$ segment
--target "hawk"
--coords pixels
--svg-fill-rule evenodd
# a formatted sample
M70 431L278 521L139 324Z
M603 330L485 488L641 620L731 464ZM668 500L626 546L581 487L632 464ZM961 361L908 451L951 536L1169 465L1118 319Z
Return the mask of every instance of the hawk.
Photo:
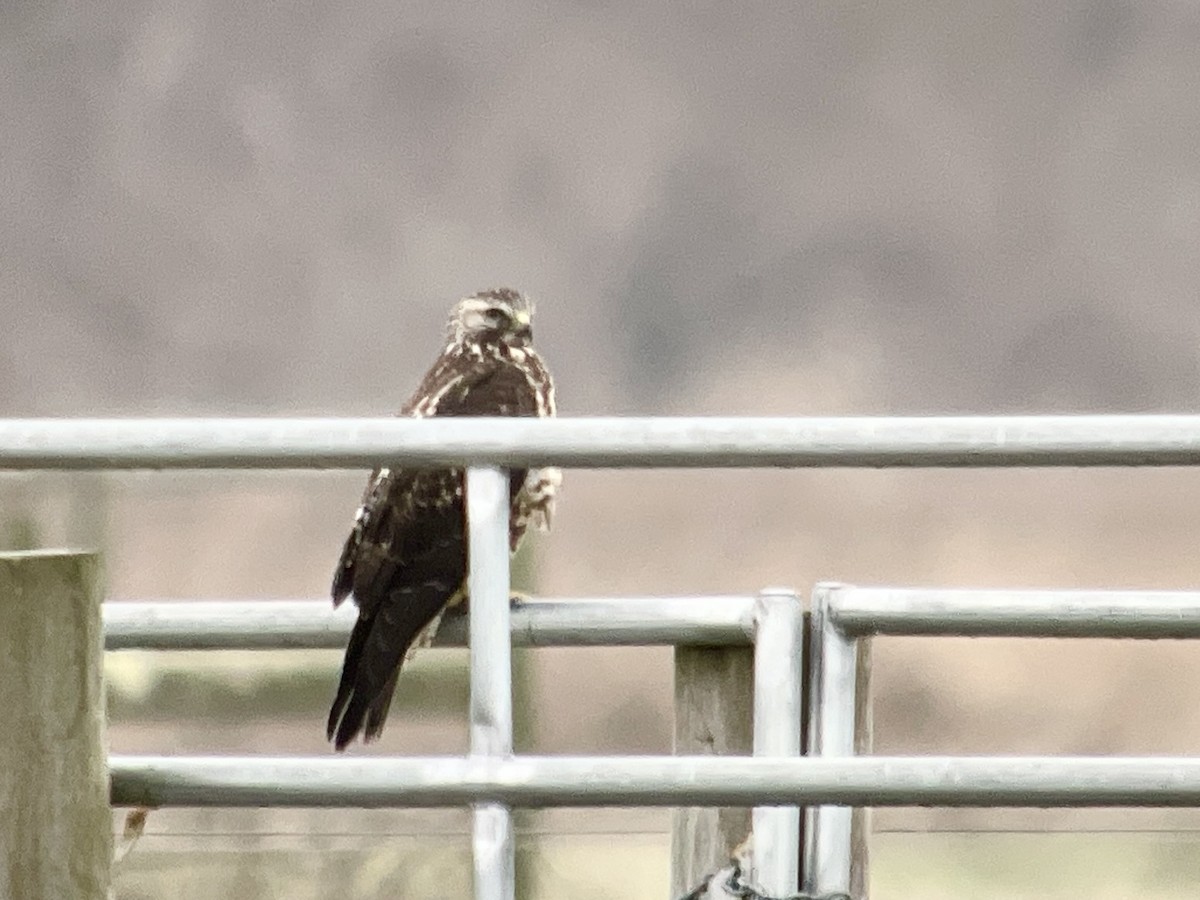
M435 469L378 468L372 473L334 575L331 592L335 607L352 596L359 613L347 645L341 676L327 722L327 736L341 752L361 731L365 743L380 736L402 665L417 648L429 645L445 611L464 600L468 567L463 468ZM552 377L531 345L533 305L518 291L506 288L483 291L460 300L450 315L447 344L399 415L416 416L554 416L555 395ZM510 470L510 551L515 552L530 524L547 530L561 476L557 469Z

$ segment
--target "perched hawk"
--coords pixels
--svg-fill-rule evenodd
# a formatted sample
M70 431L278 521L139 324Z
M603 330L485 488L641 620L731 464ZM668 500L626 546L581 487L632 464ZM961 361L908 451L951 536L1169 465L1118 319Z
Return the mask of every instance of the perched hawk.
M334 576L331 593L335 607L352 595L360 611L346 650L340 681L328 718L327 735L341 751L362 731L366 742L379 736L387 715L401 665L416 648L429 644L445 610L463 600L468 567L463 469L380 469L372 474ZM447 344L399 416L553 416L556 410L552 378L531 345L531 302L512 289L495 289L460 300L450 316ZM556 469L510 471L510 549L515 552L529 524L548 528L560 475Z

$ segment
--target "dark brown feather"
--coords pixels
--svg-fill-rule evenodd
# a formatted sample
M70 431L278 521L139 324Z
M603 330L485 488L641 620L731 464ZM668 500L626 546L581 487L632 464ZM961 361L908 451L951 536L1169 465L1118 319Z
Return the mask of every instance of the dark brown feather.
M384 724L400 668L410 647L457 593L463 589L467 570L462 468L436 470L378 469L370 477L352 530L346 542L334 576L331 593L336 606L352 595L360 614L348 643L340 679L327 724L327 735L341 751L362 731L366 741L378 736ZM514 353L509 346L473 347L451 342L398 415L425 416L532 416L553 414L553 388L544 366L530 347ZM525 469L511 472L510 489L514 501L526 477ZM512 531L514 547L526 525L514 519Z

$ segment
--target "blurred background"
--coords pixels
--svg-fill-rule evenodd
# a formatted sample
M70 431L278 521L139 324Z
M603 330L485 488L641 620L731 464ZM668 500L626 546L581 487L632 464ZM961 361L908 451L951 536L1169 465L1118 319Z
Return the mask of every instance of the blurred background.
M0 6L0 415L386 414L402 403L438 349L449 305L474 289L512 284L538 299L537 341L558 379L561 414L814 414L1195 411L1200 387L1200 6L1179 0L1026 2L578 3L236 3L229 0L34 1ZM737 592L820 581L987 587L1197 587L1200 471L568 472L555 529L521 563L527 587L552 596ZM103 549L115 598L322 597L362 487L363 474L3 475L3 546L88 545ZM1200 749L1200 650L1184 644L881 640L876 647L878 752L1193 753ZM469 884L461 814L162 811L120 872L119 898L454 896ZM1197 817L1186 814L899 811L877 815L874 897L1195 895ZM112 752L328 753L322 728L340 654L110 655ZM523 747L545 752L669 752L670 651L571 650L521 654ZM618 811L529 817L522 849L529 897L660 898L666 893L667 814ZM450 651L423 654L404 679L385 739L364 753L458 753L466 747L464 656Z

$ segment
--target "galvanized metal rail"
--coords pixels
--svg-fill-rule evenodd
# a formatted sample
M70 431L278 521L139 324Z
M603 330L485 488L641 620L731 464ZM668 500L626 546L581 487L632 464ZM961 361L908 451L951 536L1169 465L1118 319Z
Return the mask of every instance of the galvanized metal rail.
M827 763L867 762L854 757L856 641L872 635L1161 639L1200 638L1200 592L1134 591L1026 591L871 588L828 583L817 585L812 598L812 626L815 634L809 726L810 754ZM954 800L937 805L969 805L966 798L988 794L994 799L987 805L1062 806L1114 805L1199 806L1188 782L1200 759L1156 757L1147 761L1124 758L935 759L887 760L871 759L884 777L866 805L888 805L894 792L938 773L959 786ZM849 891L851 874L851 809L841 804L814 810L806 848L807 890L817 893ZM921 790L918 803L928 802L932 795ZM1130 779L1149 778L1136 789ZM845 798L837 802L861 805Z
M421 466L462 465L554 465L579 468L862 467L1163 466L1200 464L1200 416L1192 415L774 418L732 417L651 418L563 417L552 419L478 418L409 419L405 418L48 419L0 420L0 469L146 469L187 468L296 469L368 468L377 464Z
M907 636L1034 637L1157 639L1200 639L1200 591L1026 591L874 588L827 585L825 589L831 621L850 637L883 634Z
M357 613L350 603L334 610L328 600L224 600L188 601L108 601L103 607L106 650L220 650L343 649ZM596 598L592 599L532 599L513 608L509 619L514 647L649 646L661 645L692 646L748 645L753 642L756 597L752 595L721 596ZM445 647L467 647L467 616L450 614L444 619L433 645Z
M688 767L676 770L674 759L513 757L511 739L511 668L508 642L527 646L654 645L755 645L755 724L753 764L778 762L801 753L802 601L795 593L775 588L756 596L664 597L584 600L532 600L509 610L507 584L507 508L494 503L496 490L471 491L483 474L505 496L504 480L496 470L469 470L468 517L471 524L473 586L470 631L486 638L472 643L471 755L464 758L294 758L114 757L110 760L113 803L161 806L435 806L473 804L476 809L473 843L477 897L511 898L512 846L511 805L564 806L630 802L640 805L677 805L690 799ZM354 619L353 610L333 610L326 601L116 601L104 605L105 645L110 650L341 648ZM794 892L798 883L799 810L772 790L761 793L769 802L755 811L755 864L758 883L781 896ZM439 631L439 645L460 646L467 642L463 616L449 618ZM697 759L698 773L721 767L722 760ZM656 776L663 771L676 773L663 786ZM639 785L638 766L646 770Z
M513 751L513 713L510 608L509 479L505 471L495 468L472 468L467 471L466 487L469 557L468 581L470 641L470 760L491 764L512 758ZM513 900L515 893L515 840L511 808L502 802L479 797L474 801L473 844L475 900Z
M386 465L467 466L472 588L472 755L447 759L112 758L113 802L164 805L476 805L475 896L481 900L512 899L512 805L755 804L756 871L766 889L783 895L795 890L796 804L821 804L806 835L807 889L821 894L849 888L850 805L1200 805L1200 759L938 758L854 758L854 642L871 634L919 634L1200 637L1200 595L895 591L823 585L814 594L809 758L799 758L799 599L790 594L722 600L682 610L679 600L656 600L637 610L615 601L508 608L503 467L546 464L583 468L1155 466L1200 465L1200 415L851 418L298 419L0 420L0 469L335 469ZM516 757L512 755L510 640L532 645L756 642L755 758ZM255 603L230 612L188 603L171 610L115 603L105 612L109 648L340 647L350 620L303 605ZM447 641L465 639L462 621L447 623Z
M488 802L525 807L848 804L862 806L1055 807L1120 806L1200 807L1200 759L1189 757L1108 758L1086 757L880 757L835 758L518 756L496 759L472 757L333 758L323 757L152 757L118 756L112 759L113 803L167 806L434 807Z

